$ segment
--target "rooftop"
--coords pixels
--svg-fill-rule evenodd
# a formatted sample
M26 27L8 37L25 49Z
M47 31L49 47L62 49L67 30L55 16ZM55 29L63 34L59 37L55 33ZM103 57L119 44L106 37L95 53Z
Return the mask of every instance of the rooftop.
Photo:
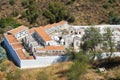
M25 26L22 25L17 28L13 29L7 32L12 32L10 33L15 34L24 30L29 29Z
M50 36L44 31L43 27L38 27L40 28L36 28L35 30L38 34L38 35L42 37L44 41L48 41L52 40Z

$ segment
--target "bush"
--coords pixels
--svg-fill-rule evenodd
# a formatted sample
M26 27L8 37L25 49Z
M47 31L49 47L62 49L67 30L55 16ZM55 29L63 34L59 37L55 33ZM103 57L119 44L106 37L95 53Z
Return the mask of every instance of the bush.
M27 7L28 5L28 1L26 0L22 0L22 3L21 3L23 7Z
M67 4L71 4L74 3L75 0L68 0Z
M10 26L13 28L15 28L21 25L22 24L17 23L13 18L1 18L0 20L0 24L1 28L4 28Z
M11 15L14 17L18 16L19 13L17 11L13 11Z
M9 2L12 6L13 5L15 4L15 0L9 0Z
M4 31L1 27L0 29L0 34L3 34L4 32Z
M113 3L117 0L109 0L108 2L112 4Z
M68 21L70 22L74 22L75 21L75 17L73 16L72 15Z
M108 4L110 3L105 3L104 5L103 3L103 8L108 9L110 5Z
M80 80L81 75L85 73L86 73L86 71L88 68L89 61L90 61L87 55L85 55L83 51L82 51L78 53L72 52L73 55L74 53L74 57L73 64L70 68L67 75L69 80ZM70 53L70 52L69 51L69 53Z
M71 15L70 16L70 12L66 9L65 5L59 2L52 2L48 5L50 6L47 8L48 9L44 11L44 16L47 18L49 18L49 22L51 23L58 22L62 20L67 20L71 22L72 22L76 19Z
M26 7L29 8L27 10L22 13L22 17L27 18L27 19L30 23L31 24L35 23L37 20L40 14L40 10L38 10L36 1L32 0L27 1L29 0L23 0L22 5ZM25 6L25 5L26 5L27 6Z
M0 71L6 71L7 67L7 65L5 64L1 64L0 67Z
M120 20L119 16L115 14L115 13L111 11L110 13L109 11L108 18L108 22L106 23L111 24L120 24Z

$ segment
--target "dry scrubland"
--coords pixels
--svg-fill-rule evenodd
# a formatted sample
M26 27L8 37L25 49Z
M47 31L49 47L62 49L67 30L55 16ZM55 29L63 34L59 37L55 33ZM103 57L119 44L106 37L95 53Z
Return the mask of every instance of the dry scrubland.
M17 79L22 80L68 80L67 75L66 77L67 73L67 72L69 68L72 63L71 61L67 62L59 63L60 64L55 64L51 66L44 68L28 69L22 70L16 67L11 61L6 60L0 64L1 69L0 74L0 79L3 80L19 80ZM86 71L88 72L80 76L80 80L82 79L83 80L102 80L100 79L105 80L113 80L115 78L120 78L120 66L118 66L107 70L106 72L102 73L97 72L97 70L96 69L92 69L90 66L89 69ZM4 68L3 66L4 63Z

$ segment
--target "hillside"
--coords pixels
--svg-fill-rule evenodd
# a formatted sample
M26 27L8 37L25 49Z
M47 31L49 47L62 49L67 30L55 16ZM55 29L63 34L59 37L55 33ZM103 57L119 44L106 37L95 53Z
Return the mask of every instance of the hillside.
M31 6L35 6L35 9L38 10L39 15L36 17L40 17L35 22L36 26L48 24L49 23L48 21L48 17L47 19L44 15L43 17L43 12L45 12L45 11L49 5L49 3L53 2L57 2L56 1L64 4L65 8L66 7L70 14L74 16L75 17L75 21L71 24L83 25L94 24L98 24L107 23L108 19L109 13L112 12L118 16L119 18L120 16L120 8L119 10L120 6L120 0L98 0L100 1L92 0L43 0L45 1L41 0L35 0L37 1L33 1L33 5ZM24 11L26 11L28 9L27 4L28 6L28 1L26 0L0 0L1 4L0 2L0 18L3 18L12 17L17 21L22 24L26 25L31 26L30 22L24 17L20 17L23 15ZM35 13L35 12L36 11L32 12ZM29 5L31 5L30 3Z

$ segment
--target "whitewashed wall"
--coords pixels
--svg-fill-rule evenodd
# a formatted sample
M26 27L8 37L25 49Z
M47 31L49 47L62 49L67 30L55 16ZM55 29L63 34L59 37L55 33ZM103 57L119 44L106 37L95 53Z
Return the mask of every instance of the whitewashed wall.
M20 66L20 59L13 48L12 47L8 42L8 41L4 36L4 44L6 48L9 53L8 53L11 57L12 55L12 60L18 65L16 66Z
M65 56L37 56L35 60L21 60L21 64L20 67L23 68L33 68L40 67L44 67L51 66L49 65L59 62L64 61L68 58Z

